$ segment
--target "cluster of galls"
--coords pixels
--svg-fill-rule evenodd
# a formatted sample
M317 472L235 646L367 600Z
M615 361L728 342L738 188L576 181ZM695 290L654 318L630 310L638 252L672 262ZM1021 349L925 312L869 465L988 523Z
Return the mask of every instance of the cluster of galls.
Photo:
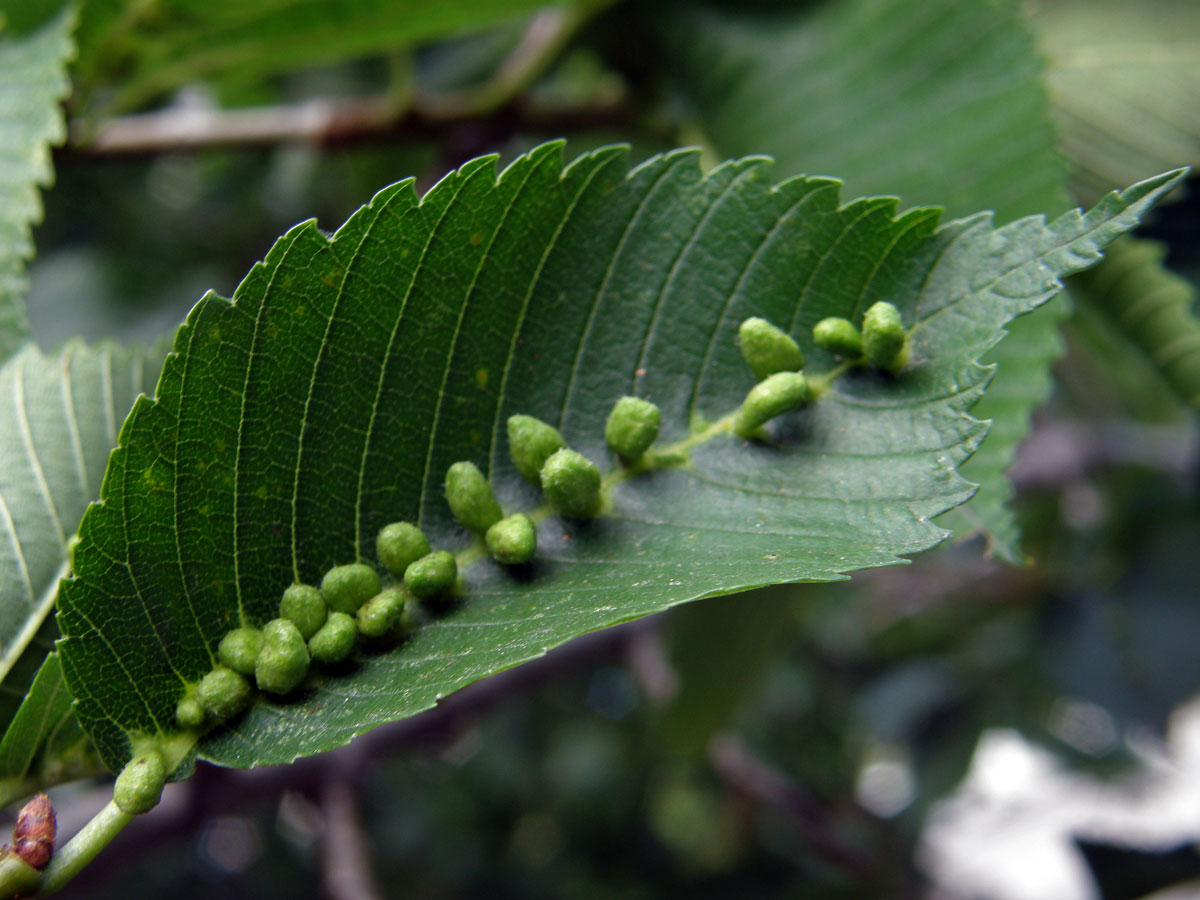
M763 318L752 317L742 321L738 335L738 343L744 358L760 382L750 391L738 412L734 424L734 432L745 439L759 437L761 427L773 418L806 405L812 400L812 390L802 371L804 363L802 351L791 336ZM847 319L833 317L822 320L813 329L814 341L818 346L857 364L867 363L893 373L899 371L908 361L908 340L898 310L893 304L881 301L874 304L864 313L862 331Z
M541 488L548 501L564 515L574 518L587 518L598 514L601 503L601 475L596 465L578 452L569 448L558 430L544 422L528 415L516 415L509 418L507 428L512 461L522 476ZM605 434L607 443L627 466L637 463L658 437L662 414L656 405L640 398L626 396L617 401L606 421Z
M403 584L384 588L375 569L363 562L337 566L327 571L319 587L297 583L284 590L277 617L260 629L242 626L227 633L218 646L219 663L177 704L176 719L181 726L195 729L236 715L251 703L256 689L284 696L300 685L313 661L330 666L347 658L359 636L371 640L401 639L415 627L417 601L435 601L453 593L458 577L456 558L446 550L432 551L424 532L410 522L387 524L377 535L377 560ZM568 445L556 428L529 415L513 415L506 424L511 458L520 475L541 488L548 501L564 516L584 519L600 513L602 476L596 465ZM803 372L804 356L791 336L762 318L743 320L737 337L742 354L759 380L738 410L733 428L740 437L755 438L766 421L811 402L812 392ZM446 473L445 496L456 521L482 538L493 559L504 565L525 565L536 555L537 535L533 519L522 513L505 515L481 469L469 461L455 462ZM847 319L828 318L813 328L816 344L857 364L868 363L895 373L908 361L908 340L895 305L881 301L866 311L861 332ZM615 404L604 426L606 441L626 466L636 465L657 438L662 419L658 406L628 395Z
M409 522L386 525L377 536L377 551L380 562L403 581L403 586L384 588L374 567L361 563L335 566L325 574L319 587L294 583L283 592L278 615L261 629L247 627L234 628L221 639L217 653L219 662L176 707L176 719L183 728L199 728L214 720L225 720L244 710L254 697L254 688L282 696L295 689L307 674L311 663L334 664L344 660L351 652L359 635L372 640L400 639L415 627L415 600L435 600L451 590L458 576L454 555L446 551L432 552L423 531Z
M378 561L403 584L385 588L374 568L362 562L332 567L318 586L294 583L283 592L278 616L259 629L247 626L233 629L222 638L217 649L218 662L176 706L176 720L183 728L196 729L233 717L250 705L256 689L276 695L288 695L302 682L313 662L332 666L350 655L359 636L376 641L401 639L416 627L416 601L436 602L452 594L458 579L456 556L445 550L432 551L424 532L411 522L396 522L381 528L376 543ZM508 420L509 450L520 473L542 487L547 498L567 517L588 517L599 512L601 476L596 466L566 444L558 430L531 416L515 415ZM472 462L455 462L446 473L445 494L451 512L463 527L481 536L494 559L507 566L528 563L536 553L536 527L527 514L505 515L484 475ZM630 396L617 402L605 428L609 444L628 464L637 460L656 439L661 415L654 405Z

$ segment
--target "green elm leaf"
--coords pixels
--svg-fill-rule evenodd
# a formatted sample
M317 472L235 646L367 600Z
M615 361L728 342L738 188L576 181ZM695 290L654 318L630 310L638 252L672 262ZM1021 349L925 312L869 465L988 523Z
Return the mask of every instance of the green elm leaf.
M1116 243L1103 264L1073 280L1072 286L1115 338L1127 343L1142 353L1161 378L1151 381L1166 384L1183 405L1194 411L1200 411L1200 320L1196 308L1197 290L1191 282L1162 266L1165 248L1156 242L1126 238Z
M152 389L164 350L120 349L110 345L92 347L73 341L49 356L30 343L0 367L0 417L8 425L0 435L0 613L0 722L8 724L53 634L47 635L30 660L22 659L54 605L60 579L69 572L68 546L88 504L98 497L109 453L116 443L120 424L138 394Z
M855 194L896 193L907 204L939 204L955 217L990 208L1000 223L1037 212L1056 213L1066 208L1066 166L1056 150L1041 57L1017 2L964 3L959 0L847 0L746 9L744 5L686 1L643 7L683 95L693 104L704 137L721 157L764 151L777 159L779 177L802 173L837 173ZM1062 351L1056 328L1067 312L1066 299L1059 299L1016 321L986 361L997 363L993 386L972 413L994 423L985 442L961 472L981 487L971 502L951 512L940 522L960 537L983 533L993 553L1012 562L1020 559L1019 534L1007 504L1013 492L1006 476L1017 446L1029 431L1031 414L1050 395L1050 366Z
M15 40L0 32L0 362L8 358L30 338L23 300L27 289L23 268L34 252L30 226L41 220L42 210L39 188L50 184L53 176L49 147L65 138L66 131L59 105L70 89L66 68L75 51L70 35L75 15L65 10L37 31Z
M100 774L103 769L90 742L72 713L73 698L66 687L57 653L51 652L45 659L28 690L28 694L0 742L0 807L47 786L81 777Z
M336 747L379 724L420 712L467 683L531 659L581 634L698 598L779 582L835 580L856 569L895 564L945 537L932 518L968 498L973 488L954 471L981 440L986 426L968 415L991 373L977 362L1009 321L1059 292L1058 277L1086 266L1182 175L1164 175L1048 224L1036 216L996 230L986 214L938 227L935 210L896 214L895 199L839 200L839 182L822 177L772 182L769 160L745 158L702 174L695 151L675 151L630 170L622 148L603 148L563 168L559 144L520 157L497 176L493 157L471 161L418 199L410 180L384 189L330 237L306 221L283 236L228 300L210 293L188 314L152 400L140 398L124 426L97 504L84 516L73 576L60 591L60 653L79 719L109 766L119 768L145 736L173 733L176 702L213 664L217 643L228 628L270 620L286 584L316 583L331 566L373 560L378 529L397 519L419 524L435 548L456 552L464 582L455 602L428 616L405 642L383 652L357 652L336 671L316 667L289 698L259 697L249 711L199 741L197 757L232 766L275 764ZM771 425L766 444L732 437L733 414L753 383L733 337L748 314L778 323L801 342L810 375L828 388L816 403ZM554 515L509 459L505 421L516 412L539 417L608 473L599 517L573 522ZM463 458L479 460L506 512L531 511L539 524L537 557L520 573L489 560L478 536L468 546L442 495L445 468ZM912 362L899 376L835 371L832 356L811 343L811 325L832 314L853 318L886 296L911 324ZM663 413L655 466L618 470L604 441L604 421L615 399L628 394L654 401Z

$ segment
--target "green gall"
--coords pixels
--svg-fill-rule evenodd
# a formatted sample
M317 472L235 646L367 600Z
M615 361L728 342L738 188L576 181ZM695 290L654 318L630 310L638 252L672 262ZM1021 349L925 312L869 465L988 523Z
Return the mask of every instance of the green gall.
M358 631L355 618L345 613L335 611L330 613L325 623L320 630L309 639L308 649L312 659L325 664L337 663L345 659L353 649Z
M601 477L597 467L583 455L571 449L557 450L546 462L541 471L541 485L548 499L565 515L578 518L594 516L599 509Z
M516 514L503 519L492 526L486 533L485 540L490 554L499 562L506 565L516 565L525 563L532 559L536 552L537 542L536 528L530 518L523 514Z
M205 708L197 698L189 696L180 700L176 707L176 721L179 726L186 729L197 729L203 726L207 718L207 714Z
M640 458L657 439L661 423L661 413L656 405L638 397L626 396L617 401L607 419L605 429L605 437L609 447L625 460L633 462Z
M258 687L265 692L283 695L295 689L307 674L310 659L306 643L299 630L290 620L279 618L267 623L263 630L264 646L256 662L255 676Z
M311 637L324 623L327 617L328 609L321 592L313 586L302 584L294 584L285 589L280 605L280 616L293 622L305 640Z
M902 366L906 358L906 334L903 327L899 310L891 303L881 301L872 305L864 314L863 325L863 350L868 361L879 367L895 370Z
M743 321L739 328L737 341L743 357L757 378L761 380L777 372L798 371L803 368L804 361L802 352L793 338L773 324L759 317L752 317Z
M376 545L378 559L392 574L401 577L409 564L430 553L430 545L422 530L410 522L396 522L383 527L378 534Z
M416 561L407 568L404 575L404 582L409 591L420 600L434 597L447 591L454 585L457 577L457 565L454 555L447 551L435 551Z
M738 413L734 429L739 436L745 438L752 437L759 427L777 416L800 407L808 401L810 394L808 382L800 372L781 372L770 376L751 389Z
M147 812L158 804L165 786L167 773L162 755L157 751L151 751L136 756L128 762L117 777L114 785L113 800L123 813L137 815Z
M461 461L451 465L446 474L445 496L454 517L465 527L474 532L483 533L503 517L503 513L484 474L477 466L470 462Z
M227 632L218 646L218 658L223 665L236 672L246 675L253 674L256 660L263 643L262 634L259 630L248 627L241 627Z
M195 696L202 707L215 718L222 720L231 718L246 708L253 698L253 689L246 677L234 670L219 664L203 677L196 687Z
M372 567L362 563L355 563L335 567L329 570L322 580L320 590L329 609L350 614L354 614L362 604L380 592L381 584L378 575Z
M507 420L507 430L511 459L522 476L536 485L540 485L540 472L546 461L553 453L568 446L557 429L538 419L527 415L514 415Z
M367 638L378 638L397 633L396 627L402 617L408 612L407 607L408 594L404 590L393 588L382 591L357 610L356 618L358 631ZM407 616L411 623L411 615Z
M857 328L847 318L829 317L818 322L813 329L814 342L820 347L834 354L845 357L857 357L863 355L862 336Z

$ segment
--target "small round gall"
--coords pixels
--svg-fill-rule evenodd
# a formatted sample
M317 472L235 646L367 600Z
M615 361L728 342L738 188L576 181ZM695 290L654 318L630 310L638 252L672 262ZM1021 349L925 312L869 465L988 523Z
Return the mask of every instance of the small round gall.
M431 548L428 540L420 528L409 522L396 522L383 527L378 534L376 545L378 559L392 574L401 578L408 565L430 552Z
M324 623L328 613L328 608L320 590L310 585L300 584L293 584L284 591L280 604L280 616L293 622L305 640L312 636Z
M503 517L503 513L484 474L477 466L470 462L460 461L450 466L446 474L445 496L452 513L459 523L473 532L483 533Z
M262 648L263 640L261 630L249 627L241 627L227 632L218 646L218 658L225 667L244 675L252 675L257 657Z
M536 554L537 540L536 528L529 516L522 514L514 514L493 525L486 534L485 539L489 551L495 560L505 565L517 565L529 562Z
M253 689L246 677L230 668L219 664L205 675L196 687L195 698L207 713L220 720L229 719L244 710L250 703L253 697Z
M605 429L605 437L609 447L628 463L636 462L650 447L658 437L661 424L661 412L656 405L643 399L631 396L626 396L617 401L607 419Z
M181 727L187 729L197 729L203 726L207 719L207 713L200 701L193 696L188 696L183 698L177 703L175 716L177 724Z
M335 611L330 613L325 623L320 630L308 640L308 649L312 659L324 664L333 664L343 660L352 652L358 631L355 618L345 613Z
M329 609L353 615L361 605L381 591L381 584L378 575L372 567L362 563L355 563L335 567L329 570L322 579L320 591Z
M546 496L564 515L577 518L587 518L595 515L599 508L601 479L599 471L593 463L577 451L565 448L557 451L547 459L541 473L541 485Z
M565 448L567 444L558 430L546 423L532 416L518 414L507 419L507 431L511 458L522 477L536 485L540 485L540 472L547 459L558 450Z
M429 599L445 593L453 587L457 578L457 563L453 554L447 551L435 551L412 563L405 571L404 582L409 591L419 599Z

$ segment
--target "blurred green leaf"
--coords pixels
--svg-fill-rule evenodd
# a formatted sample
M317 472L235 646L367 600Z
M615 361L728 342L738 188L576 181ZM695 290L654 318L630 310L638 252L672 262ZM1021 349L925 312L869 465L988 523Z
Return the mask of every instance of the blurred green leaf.
M212 665L217 641L231 626L273 618L281 590L294 580L316 582L331 565L372 558L375 532L394 519L418 520L436 546L462 547L463 537L440 496L443 471L456 459L482 463L507 508L535 507L541 500L506 459L504 418L519 411L555 422L575 447L609 468L600 426L617 396L633 391L663 408L663 443L687 441L688 465L610 479L605 514L592 522L541 521L539 556L530 574L512 573L481 559L478 539L463 555L466 599L394 651L362 653L344 675L315 673L296 698L258 701L245 716L202 740L201 756L233 767L277 763L335 747L376 725L426 709L451 690L534 657L576 635L697 598L780 581L830 580L855 569L892 564L942 538L929 519L970 495L954 470L983 432L965 412L983 390L989 371L976 363L1011 317L1041 304L1061 288L1056 276L1085 266L1182 175L1175 172L1113 196L1087 216L1074 212L1049 225L1036 216L995 231L985 215L937 230L928 210L894 217L894 200L866 200L839 206L836 181L797 178L773 187L761 158L729 163L702 177L694 152L669 153L629 172L620 148L597 151L562 170L559 146L546 145L495 176L492 157L469 162L418 201L410 181L386 188L329 239L309 221L285 234L229 301L210 294L188 316L152 401L136 402L74 553L75 575L60 594L63 668L82 723L111 767L127 758L130 735L173 734L175 703ZM809 342L812 323L830 314L850 315L885 295L913 322L914 365L897 378L847 373L811 409L782 423L770 445L730 439L727 419L752 383L732 339L740 319L752 312L786 324L806 348L814 376L833 361Z
M87 505L97 497L110 450L116 445L119 424L139 393L152 390L163 351L123 350L104 345L92 348L75 342L48 356L30 343L0 367L0 416L9 426L0 436L0 570L5 575L0 582L0 724L7 725L28 682L16 683L8 675L40 629L54 603L60 580L69 572L68 547ZM26 663L19 674L28 680L36 667Z
M1196 289L1190 282L1166 269L1162 264L1165 251L1159 243L1129 238L1115 243L1107 253L1107 258L1101 266L1073 281L1085 302L1102 317L1112 333L1135 346L1157 370L1181 402L1193 410L1200 411L1200 322L1195 311Z
M565 0L359 0L244 0L234 3L169 0L149 4L132 0L93 0L84 7L80 31L80 57L76 72L82 86L107 113L129 111L192 81L234 73L238 79L245 80L318 65L392 53L428 41L478 31L534 13L538 8L565 4Z
M683 92L694 102L704 134L722 156L761 151L774 155L784 174L838 172L854 194L898 193L905 203L939 203L955 216L991 207L1001 222L1038 211L1055 212L1065 209L1065 167L1057 155L1034 40L1015 2L963 3L958 0L852 0L729 12L705 2L656 6L655 21ZM1049 396L1051 363L1062 352L1055 328L1066 312L1064 301L1059 300L1010 325L1010 334L985 360L998 366L992 386L973 413L994 423L987 439L961 472L981 487L972 501L941 520L958 535L985 534L994 553L1013 562L1020 558L1019 534L1007 504L1013 490L1005 477L1018 443L1028 433L1030 414Z
M799 627L792 600L798 599L796 588L770 588L729 597L711 599L688 610L685 615L673 617L668 649L678 681L678 690L660 719L665 738L675 751L698 756L706 750L708 739L727 726L745 702L760 687L764 677L785 650L793 645Z
M66 10L38 31L21 39L12 39L0 33L0 362L12 355L30 337L23 300L27 287L23 269L34 253L30 227L41 219L42 211L39 188L49 185L53 177L49 147L66 137L59 104L70 88L65 67L75 51L70 36L75 17ZM0 629L0 647L6 636Z
M1072 194L1088 204L1117 184L1125 184L1166 168L1200 162L1200 40L1200 6L1191 0L1150 0L1135 5L1117 0L1054 0L1030 5L1032 18L1046 53L1048 86L1061 137L1060 145L1071 165Z
M0 742L0 806L45 787L70 779L97 774L104 771L89 742L72 713L73 700L65 685L57 653L49 653L29 690L27 698Z

